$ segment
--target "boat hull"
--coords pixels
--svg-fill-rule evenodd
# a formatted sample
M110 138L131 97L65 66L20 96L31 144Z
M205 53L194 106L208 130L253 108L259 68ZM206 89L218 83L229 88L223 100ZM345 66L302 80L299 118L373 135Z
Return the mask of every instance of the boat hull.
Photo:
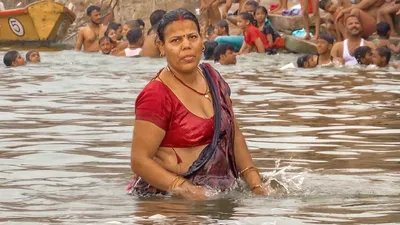
M25 44L35 43L35 45L49 45L57 43L63 40L67 33L69 27L74 21L76 17L74 13L61 4L47 1L41 1L30 4L26 8L9 10L0 12L0 45Z

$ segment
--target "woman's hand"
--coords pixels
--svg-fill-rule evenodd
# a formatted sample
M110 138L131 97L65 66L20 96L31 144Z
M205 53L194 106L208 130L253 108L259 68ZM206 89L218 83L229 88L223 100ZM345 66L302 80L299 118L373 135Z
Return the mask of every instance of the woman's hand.
M269 194L268 188L263 185L261 185L258 187L253 188L252 193L257 196L268 196Z
M188 200L205 200L207 199L206 190L205 188L201 186L197 186L192 184L187 181L186 182L181 185L181 186L171 190L169 191L174 194L179 195Z

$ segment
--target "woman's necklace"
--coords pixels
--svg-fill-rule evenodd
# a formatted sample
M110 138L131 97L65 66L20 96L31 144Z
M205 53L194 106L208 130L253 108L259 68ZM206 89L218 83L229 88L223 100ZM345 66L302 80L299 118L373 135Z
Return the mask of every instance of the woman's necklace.
M203 96L211 102L211 101L209 94L210 92L207 85L207 90L203 93L196 90L188 85L183 81L176 76L170 68L168 65L167 67L166 67L168 71L172 74L174 78L178 80L181 84L190 89L196 93ZM207 83L203 74L200 69L198 69L203 78L206 83Z

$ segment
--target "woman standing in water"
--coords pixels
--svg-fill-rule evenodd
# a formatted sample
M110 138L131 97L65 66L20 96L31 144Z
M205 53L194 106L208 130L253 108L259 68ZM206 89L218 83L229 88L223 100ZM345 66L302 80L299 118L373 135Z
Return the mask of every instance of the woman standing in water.
M161 54L165 56L168 63L142 91L137 98L135 106L136 118L134 129L131 153L131 167L135 175L134 179L128 189L130 193L142 195L172 193L188 199L206 199L207 188L224 191L235 187L238 176L241 176L255 195L268 195L268 189L262 185L262 181L258 171L254 166L244 138L235 120L230 97L230 88L220 75L208 64L199 64L204 46L200 31L199 22L192 13L184 9L178 9L169 12L163 16L157 30L159 40L158 44Z

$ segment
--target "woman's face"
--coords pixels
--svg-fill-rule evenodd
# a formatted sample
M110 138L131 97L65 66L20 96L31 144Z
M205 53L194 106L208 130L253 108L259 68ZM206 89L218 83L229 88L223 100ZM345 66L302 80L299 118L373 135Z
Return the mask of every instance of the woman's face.
M40 62L40 56L39 52L34 52L30 54L29 59L30 62L35 63Z
M108 37L111 38L111 39L113 42L117 42L117 38L116 31L112 29L111 29L108 34Z
M196 25L193 21L189 20L179 20L171 23L166 26L164 32L164 43L160 41L159 49L160 47L160 52L166 56L169 66L170 66L177 71L183 73L189 73L194 71L192 70L196 70L201 59L203 46L203 40L199 33Z
M245 30L249 24L249 21L244 20L242 16L238 16L237 19L237 26L243 30Z
M264 22L267 16L262 9L257 9L255 14L255 18L258 23L260 23Z

